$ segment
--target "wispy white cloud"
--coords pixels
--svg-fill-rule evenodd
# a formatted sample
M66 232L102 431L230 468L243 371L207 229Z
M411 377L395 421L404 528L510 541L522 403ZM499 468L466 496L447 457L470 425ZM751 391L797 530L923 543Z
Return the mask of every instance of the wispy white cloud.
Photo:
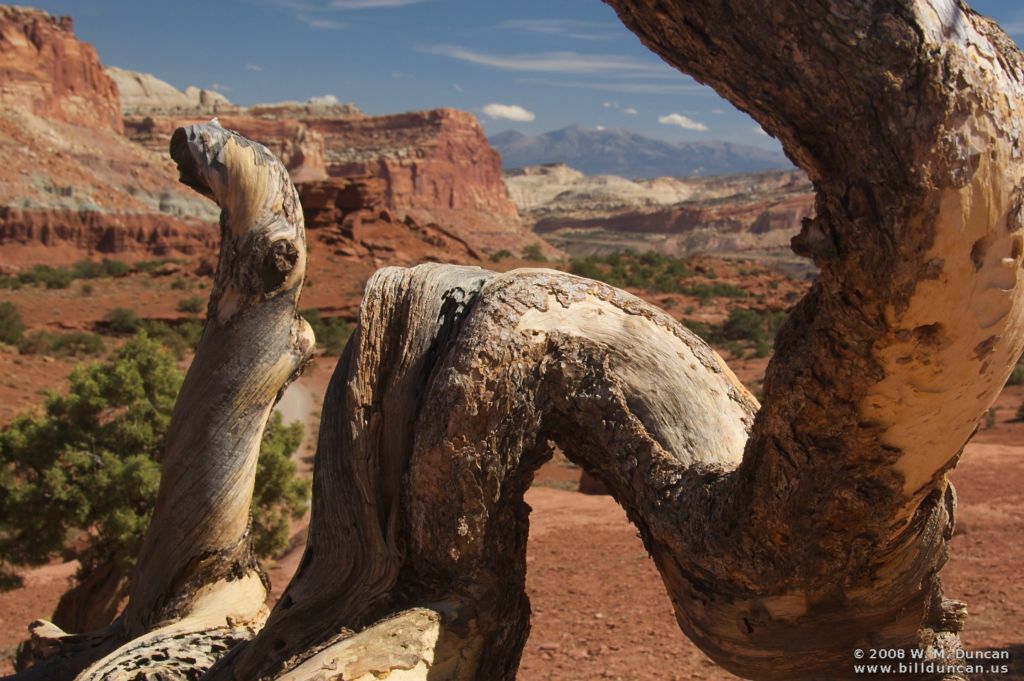
M455 91L460 93L464 92L464 90L462 86L461 86L457 83L452 83L452 86Z
M606 101L602 103L602 107L605 108L611 109L612 108L619 108L619 103L610 101Z
M767 132L759 125L756 125L752 130L756 133L765 136L772 136Z
M628 107L624 109L623 108L623 113L627 114L628 115L636 115L639 113L637 109L633 107Z
M334 94L327 94L326 95L316 96L312 96L307 100L309 104L318 105L331 105L338 104L339 100Z
M554 35L561 37L580 40L601 41L616 39L624 33L621 29L609 24L588 21L557 19L526 19L522 20L508 20L501 23L501 27L509 29L541 34Z
M517 71L580 74L625 74L638 75L663 72L668 67L663 64L651 61L644 61L628 56L600 54L586 54L570 51L541 53L499 54L490 54L451 44L426 45L418 48L421 52L440 55L476 64L504 70Z
M606 127L602 125L596 125L595 128L595 130L600 131L602 131L606 130Z
M216 82L209 85L207 89L212 90L218 92L228 92L232 91L232 87Z
M514 105L495 103L491 103L484 106L482 110L484 114L493 119L504 119L522 122L529 122L534 121L536 117L534 113L518 105Z
M697 84L681 84L641 82L625 80L621 81L600 81L570 80L539 78L521 78L516 81L522 84L550 86L562 88L585 89L615 93L634 94L657 94L672 95L685 94L689 95L698 94L710 94L710 89Z
M327 17L310 15L305 13L301 13L297 15L298 20L304 23L311 28L321 30L338 30L346 27L345 23Z
M259 72L263 70L262 66L249 62L251 63L246 63L244 67L246 71L250 71Z
M684 129L699 131L707 131L708 127L704 124L694 120L684 115L677 113L673 113L658 117L658 122L662 124L677 126Z

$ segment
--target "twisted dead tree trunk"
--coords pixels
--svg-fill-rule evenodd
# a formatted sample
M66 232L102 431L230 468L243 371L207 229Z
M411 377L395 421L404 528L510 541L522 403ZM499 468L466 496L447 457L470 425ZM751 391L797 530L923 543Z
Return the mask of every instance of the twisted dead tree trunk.
M946 476L1024 347L1024 167L1020 160L1024 59L997 27L951 0L842 0L811 4L768 0L608 0L647 45L751 113L813 177L818 210L793 245L818 263L822 276L779 334L761 409L715 353L663 312L603 284L541 269L495 275L478 269L432 265L379 271L366 287L359 325L336 370L325 402L315 469L313 515L306 552L292 582L257 635L220 654L258 624L262 593L244 545L242 511L251 454L229 434L201 461L169 467L138 583L119 630L133 639L77 678L130 678L128 670L210 681L346 679L513 679L530 623L524 587L528 511L522 495L554 444L606 485L637 526L659 569L683 631L720 664L739 675L760 679L852 677L856 648L943 649L952 660L964 607L943 597L939 576L953 524L954 494ZM244 388L223 401L197 390L187 397L227 408L209 441L238 421L242 435L261 424L266 410L242 396L272 399L273 385L300 364L305 329L294 317L295 280L269 300L218 286L210 318L231 320L235 310L278 309L261 323L290 335L280 365L263 354L251 372L232 372ZM255 224L220 187L260 191L249 165L192 151L182 175L219 197L229 225ZM229 362L267 332L255 324L199 351ZM262 255L228 276L259 292L267 259ZM221 264L248 257L235 240ZM216 373L221 364L197 356L196 364ZM208 412L178 405L201 424Z
M33 625L28 657L37 663L16 678L106 680L149 678L193 678L238 641L253 635L266 618L267 581L250 547L250 508L260 442L272 405L312 356L314 341L309 325L297 316L296 308L305 274L306 253L301 206L285 169L265 148L213 123L176 130L171 142L171 154L179 166L181 181L221 204L221 252L204 331L171 417L156 507L135 574L126 611L107 628L89 635L68 635L43 620Z

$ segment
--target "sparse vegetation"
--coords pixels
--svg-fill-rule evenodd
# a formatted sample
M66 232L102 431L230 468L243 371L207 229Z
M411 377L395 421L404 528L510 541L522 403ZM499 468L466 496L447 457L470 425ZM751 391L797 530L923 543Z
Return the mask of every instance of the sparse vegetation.
M306 309L299 314L311 325L318 345L322 347L330 355L340 354L352 333L353 327L346 321L338 317L324 318L318 309Z
M507 249L501 249L489 255L490 261L496 263L501 261L501 260L513 257L513 254Z
M74 280L124 276L132 271L151 272L167 264L182 262L174 259L164 259L140 262L134 265L111 259L104 259L100 261L82 260L69 267L38 265L18 274L0 277L0 288L18 289L24 286L40 286L50 289L63 289L69 287Z
M108 331L116 335L133 335L142 329L143 322L134 310L122 307L116 307L107 312L104 316L104 322Z
M726 340L745 340L757 343L771 343L786 317L784 312L743 308L734 308L722 326L721 333Z
M587 278L599 280L614 286L648 290L659 293L685 293L686 286L681 282L695 275L684 260L660 254L652 251L639 255L631 253L613 253L602 256L592 256L571 259L569 269L571 273Z
M16 345L22 341L25 327L20 313L14 304L9 302L2 302L0 305L0 343Z
M85 357L101 355L105 350L105 345L101 336L97 334L82 331L60 332L38 331L24 337L18 345L18 349L21 354L29 355L33 354L54 357Z
M130 340L108 362L77 367L71 377L68 395L50 395L43 413L21 416L0 433L0 585L9 589L21 583L12 567L43 564L57 552L67 549L71 540L84 547L74 550L81 565L77 578L84 579L101 566L113 562L128 571L134 563L155 502L164 436L182 379L171 355L144 332ZM289 459L303 437L301 424L283 425L278 415L265 434L258 465L253 518L254 550L265 558L287 546L287 521L304 513L309 493L308 482L296 478L296 469Z
M190 296L179 301L177 308L178 312L197 314L203 310L205 306L205 298L198 296Z
M176 358L180 359L195 348L202 334L203 326L199 319L190 318L171 323L155 320L143 320L140 325L150 337L158 341L173 354Z
M523 249L522 254L523 259L538 262L546 262L547 260L543 253L539 244L532 244Z

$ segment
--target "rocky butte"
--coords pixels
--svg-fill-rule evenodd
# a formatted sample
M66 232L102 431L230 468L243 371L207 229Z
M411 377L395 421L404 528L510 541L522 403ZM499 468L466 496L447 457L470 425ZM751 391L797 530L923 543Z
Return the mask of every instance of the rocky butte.
M208 110L197 110L198 93L167 93L175 88L146 74L108 69L123 90L139 91L142 84L155 95L150 100L135 96L124 109L126 134L131 140L154 151L164 149L176 127L204 121L215 113L220 123L268 146L284 163L301 193L309 227L332 225L345 210L387 211L390 218L439 230L478 253L504 249L519 250L532 243L550 248L524 226L503 182L500 156L490 147L476 117L464 111L444 109L377 116L365 116L355 105L315 100L240 107L219 98ZM357 207L351 202L358 195L371 202Z

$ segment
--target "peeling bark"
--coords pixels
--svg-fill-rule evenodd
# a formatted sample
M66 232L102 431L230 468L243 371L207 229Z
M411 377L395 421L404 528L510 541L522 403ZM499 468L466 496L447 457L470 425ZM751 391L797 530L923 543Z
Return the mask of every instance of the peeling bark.
M315 466L312 520L305 554L293 580L258 634L264 589L248 549L246 528L254 448L274 395L300 366L312 340L294 312L304 254L299 211L286 177L256 148L231 135L176 134L173 148L185 181L222 204L225 242L207 330L178 408L159 504L129 607L116 632L130 641L76 678L132 678L133 670L208 681L364 679L513 680L529 627L525 558L529 511L522 496L554 445L606 486L638 529L658 568L682 630L705 652L735 674L758 679L852 678L856 648L958 649L965 606L944 597L938 577L952 532L956 498L946 475L1024 348L1024 166L1020 161L1024 59L997 27L954 0L842 0L811 4L768 0L607 0L650 48L751 113L810 175L817 189L817 215L794 241L794 249L815 259L823 274L779 334L761 408L709 346L654 307L606 285L543 269L492 274L476 268L430 265L380 270L367 285L357 328L327 389ZM40 656L72 645L42 623L33 632ZM282 243L248 236L254 224L291 239ZM185 672L178 665L191 647L199 650Z

